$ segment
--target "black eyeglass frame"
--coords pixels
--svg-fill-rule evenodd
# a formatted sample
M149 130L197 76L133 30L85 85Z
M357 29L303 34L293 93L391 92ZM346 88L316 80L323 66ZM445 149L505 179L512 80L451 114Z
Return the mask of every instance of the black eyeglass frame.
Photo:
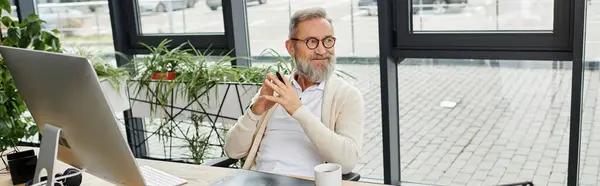
M289 39L292 40L297 41L301 41L305 43L308 49L313 50L319 47L320 43L321 44L327 49L329 49L335 46L337 38L333 36L328 36L322 39L323 40L313 37L309 37L305 39L291 38ZM310 40L314 40L313 39L318 41L316 46L311 48L308 43ZM329 47L323 42L327 39L333 39L333 43Z

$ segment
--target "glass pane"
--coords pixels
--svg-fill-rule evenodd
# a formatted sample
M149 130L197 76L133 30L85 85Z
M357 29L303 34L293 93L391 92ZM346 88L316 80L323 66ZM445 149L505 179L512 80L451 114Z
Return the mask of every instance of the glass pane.
M444 185L497 185L527 181L531 181L536 185L565 185L568 160L569 129L571 94L571 62L482 60L407 59L400 64L398 69L400 116L400 132L402 180L406 181Z
M141 24L141 30L142 34L164 34L218 32L217 34L223 34L224 30L223 13L222 14L221 0L137 0L139 11L138 19Z
M248 21L251 50L251 55L256 56L260 55L266 49L273 49L279 54L283 56L289 56L284 44L288 37L289 27L289 22L291 15L298 10L311 7L320 7L325 9L332 20L336 37L336 55L347 57L351 56L364 57L374 57L378 55L378 25L377 16L370 16L367 11L363 10L362 0L274 0L266 2L262 5L259 1L247 0Z
M347 60L338 64L336 68L353 76L356 79L346 78L347 81L355 87L359 89L363 96L365 107L366 122L364 128L362 149L359 156L358 163L353 171L361 175L361 181L370 182L383 183L383 142L381 118L381 105L380 66L378 62L379 58L358 58L353 61Z
M526 30L545 31L549 31L553 30L554 0L412 0L412 8L413 18L412 23L413 31L502 31L517 30L521 31Z
M149 86L141 85L136 81L131 81L129 85L130 90L126 93L129 98L133 117L142 119L144 123L143 134L143 140L135 142L134 146L146 146L148 151L148 157L199 164L207 160L225 156L223 149L224 140L227 129L235 124L237 117L243 113L243 108L247 108L246 101L250 98L246 95L254 95L257 89L253 89L251 85L232 85L230 89L239 88L240 92L226 91L227 87L221 84L211 88L200 85L193 85L209 89L205 94L198 95L196 99L190 98L181 92L169 94L165 88L158 88L167 84L150 83ZM201 59L209 64L226 56L208 55ZM168 105L170 109L161 109L156 101L165 99L162 95L169 95L166 102L161 103ZM136 55L135 58L150 58L152 55ZM212 66L208 70L214 75L219 74ZM241 113L233 117L232 113ZM183 87L180 87L179 91L183 91ZM243 105L239 106L239 100ZM236 101L233 105L231 101Z
M59 37L63 48L67 53L86 54L93 55L97 57L102 55L102 59L106 59L111 64L116 65L114 58L114 47L112 35L112 30L108 5L108 0L102 0L79 2L67 1L56 3L58 1L44 0L38 0L36 4L38 9L38 13L39 17L47 22L42 28L49 30L56 29L60 31ZM86 57L92 58L90 55Z
M600 165L600 124L600 109L596 110L600 96L599 92L600 66L600 54L597 52L600 48L600 5L600 1L596 0L588 0L586 35L586 56L585 60L583 101L582 106L582 124L580 164L580 185L587 186L600 185L600 173L599 169Z
M284 57L289 61L289 54L285 47L285 42L288 38L290 18L296 11L307 8L320 7L326 10L329 17L332 21L336 38L335 51L337 58L335 67L338 73L346 72L355 78L345 77L348 82L359 89L365 98L366 122L361 153L357 164L353 172L361 174L361 181L383 183L383 154L382 141L380 85L378 55L379 51L378 26L378 18L375 11L368 12L361 0L270 0L263 4L259 2L247 0L248 21L251 55L257 59L252 62L252 66L262 66L273 65L278 59L269 57L272 54L263 54L263 51L273 49L279 55Z
M585 55L587 61L600 61L600 52L596 52L600 50L600 0L588 0L587 16L586 23L587 24L586 29L586 57Z
M383 183L383 149L381 115L381 91L379 71L380 70L379 59L374 57L370 58L347 58L339 57L335 66L337 74L347 73L353 77L343 76L345 80L353 86L359 89L363 96L365 105L365 122L362 149L356 166L353 172L357 173L361 175L360 181L379 183ZM264 67L272 64L276 61L269 61L257 60L252 62L252 66Z

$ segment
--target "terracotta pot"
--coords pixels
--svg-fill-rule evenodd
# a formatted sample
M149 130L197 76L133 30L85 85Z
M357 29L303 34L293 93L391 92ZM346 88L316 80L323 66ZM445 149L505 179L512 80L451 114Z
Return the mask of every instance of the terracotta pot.
M159 72L158 72L154 74L153 73L152 80L174 80L176 77L176 73L171 71L172 72L167 72L165 77L165 73Z

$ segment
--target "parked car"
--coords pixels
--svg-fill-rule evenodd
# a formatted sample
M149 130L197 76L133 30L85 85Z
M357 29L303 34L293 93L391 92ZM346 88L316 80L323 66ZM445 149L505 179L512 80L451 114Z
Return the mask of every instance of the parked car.
M218 9L218 7L222 6L221 2L223 1L221 0L206 0L206 3L209 8L214 11ZM246 0L246 2L258 2L259 4L263 4L267 3L267 0Z
M90 2L95 3L102 2L106 2L106 0L38 0L37 4L38 3L65 3L84 2ZM108 6L95 4L96 5L80 6L71 6L68 8L76 9L83 12L84 13L91 12L95 12L97 8L98 9L105 8L109 8L107 7Z
M39 18L47 22L43 26L50 29L56 28L64 34L69 36L74 34L77 30L83 28L85 25L85 20L89 17L82 12L78 10L62 6L63 7L38 7L38 12Z
M413 14L415 14L422 10L432 10L436 13L444 13L448 7L447 5L452 4L461 4L466 5L469 0L412 0L412 6L413 4L412 10ZM367 12L369 16L373 15L377 15L377 0L359 0L358 5L359 10L363 10ZM420 7L424 5L426 7Z
M138 4L139 6L140 12L146 12L150 11L161 12L167 12L170 4L172 10L177 10L194 7L198 0L138 0Z
M377 0L359 0L358 5L359 10L363 10L367 11L367 12L369 16L373 15L377 15L378 10L377 7Z
M447 5L452 4L461 4L466 6L468 0L412 0L412 4L413 6L412 10L413 14L415 14L423 10L431 10L436 13L444 13L448 9ZM420 7L420 6L424 6L425 7Z

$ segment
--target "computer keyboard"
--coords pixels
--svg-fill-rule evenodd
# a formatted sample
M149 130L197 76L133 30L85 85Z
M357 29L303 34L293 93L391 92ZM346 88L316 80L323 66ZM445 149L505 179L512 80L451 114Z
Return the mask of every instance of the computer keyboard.
M148 186L178 186L183 185L187 183L187 180L182 179L151 167L147 166L141 166L140 170L145 181Z

